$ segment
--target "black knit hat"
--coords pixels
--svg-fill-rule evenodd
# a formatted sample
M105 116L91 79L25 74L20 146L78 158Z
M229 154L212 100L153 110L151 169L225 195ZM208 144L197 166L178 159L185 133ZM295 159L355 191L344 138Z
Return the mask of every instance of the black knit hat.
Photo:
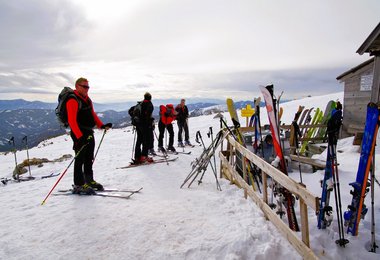
M152 97L150 93L148 92L147 91L144 95L144 99L147 100L151 100Z

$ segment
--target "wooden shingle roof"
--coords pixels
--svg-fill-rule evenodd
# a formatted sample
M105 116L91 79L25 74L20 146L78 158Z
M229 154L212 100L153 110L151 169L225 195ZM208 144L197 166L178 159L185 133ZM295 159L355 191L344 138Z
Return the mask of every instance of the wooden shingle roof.
M369 53L371 56L374 55L379 56L380 54L380 22L367 38L359 48L357 51L357 53L361 55L365 53Z

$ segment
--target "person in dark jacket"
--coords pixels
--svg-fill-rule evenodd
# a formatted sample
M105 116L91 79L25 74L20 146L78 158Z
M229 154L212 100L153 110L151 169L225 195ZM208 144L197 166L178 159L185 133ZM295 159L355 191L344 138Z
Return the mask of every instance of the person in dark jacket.
M185 144L186 145L192 146L192 145L189 140L189 133L188 122L189 112L187 107L185 104L185 99L181 99L181 103L177 105L175 109L177 113L176 120L177 118L178 132L178 146L183 148ZM184 144L182 141L183 136L182 135L182 134L184 130L185 135Z
M169 134L169 138L168 151L175 152L176 152L176 150L173 145L174 141L174 132L172 123L176 118L176 114L177 114L172 104L167 104L166 106L162 105L160 107L160 119L158 124L159 130L158 150L164 153L166 152L165 148L163 146L163 140L165 132L165 129L167 129Z
M74 178L73 193L80 194L94 194L96 190L104 190L103 186L94 180L92 167L94 156L95 141L93 128L96 126L99 128L107 130L112 127L112 123L103 124L94 111L92 102L88 95L89 85L87 78L79 78L75 84L74 96L69 97L66 103L68 122L71 130L70 134L74 143L73 148L77 157L74 164Z
M338 101L336 104L336 108L332 110L330 119L329 119L327 123L327 127L328 143L336 145L338 140L340 130L342 123L343 116L342 109L342 104Z
M135 148L135 154L134 163L139 164L147 162L153 162L153 159L150 157L148 157L148 151L151 145L153 140L151 140L153 131L152 126L152 115L154 108L151 99L152 97L150 93L146 92L144 95L144 99L141 105L141 111L138 122L136 125L137 137Z

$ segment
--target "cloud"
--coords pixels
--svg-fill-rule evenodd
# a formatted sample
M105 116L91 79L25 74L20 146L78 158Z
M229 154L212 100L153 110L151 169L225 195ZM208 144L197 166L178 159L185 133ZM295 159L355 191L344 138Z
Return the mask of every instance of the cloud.
M5 93L17 95L32 94L54 94L58 92L59 88L52 88L48 86L60 86L62 87L68 85L68 82L74 82L74 79L69 75L62 73L50 73L42 71L32 70L25 70L23 71L12 72L2 73L0 70L0 93Z
M76 54L75 43L80 40L80 35L91 25L86 21L84 13L69 1L47 0L24 0L12 1L0 0L0 30L2 35L0 42L0 59L2 63L2 67L6 66L9 69L39 68L63 62L67 58L72 58Z
M327 93L340 91L336 76L367 59L354 53L357 48L377 24L380 2L376 0L353 1L349 0L337 0L327 5L318 1L299 2L294 0L278 1L269 0L264 2L245 0L234 1L214 0L164 0L142 0L114 1L110 4L104 1L86 0L24 0L12 1L0 0L0 30L2 34L0 41L0 92L4 98L18 97L55 100L62 86L73 85L76 78L83 76L90 80L92 98L98 102L132 100L149 90L157 98L185 96L224 98L229 95L244 98L251 95L259 95L258 85L273 83L278 91L284 90L287 95L300 96L316 93Z

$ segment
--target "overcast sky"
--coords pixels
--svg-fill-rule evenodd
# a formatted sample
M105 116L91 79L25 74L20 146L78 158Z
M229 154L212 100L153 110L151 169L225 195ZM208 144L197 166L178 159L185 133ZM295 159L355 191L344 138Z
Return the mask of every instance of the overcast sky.
M140 99L147 90L155 98L176 98L187 97L252 99L260 94L258 86L274 83L276 92L284 91L284 99L343 91L343 85L335 80L338 75L370 58L367 54L360 56L355 52L380 21L380 0L246 0L90 0L0 0L0 99L14 99L19 98L55 102L62 86L72 86L78 77L88 77L91 86L90 95L95 102L101 103Z

